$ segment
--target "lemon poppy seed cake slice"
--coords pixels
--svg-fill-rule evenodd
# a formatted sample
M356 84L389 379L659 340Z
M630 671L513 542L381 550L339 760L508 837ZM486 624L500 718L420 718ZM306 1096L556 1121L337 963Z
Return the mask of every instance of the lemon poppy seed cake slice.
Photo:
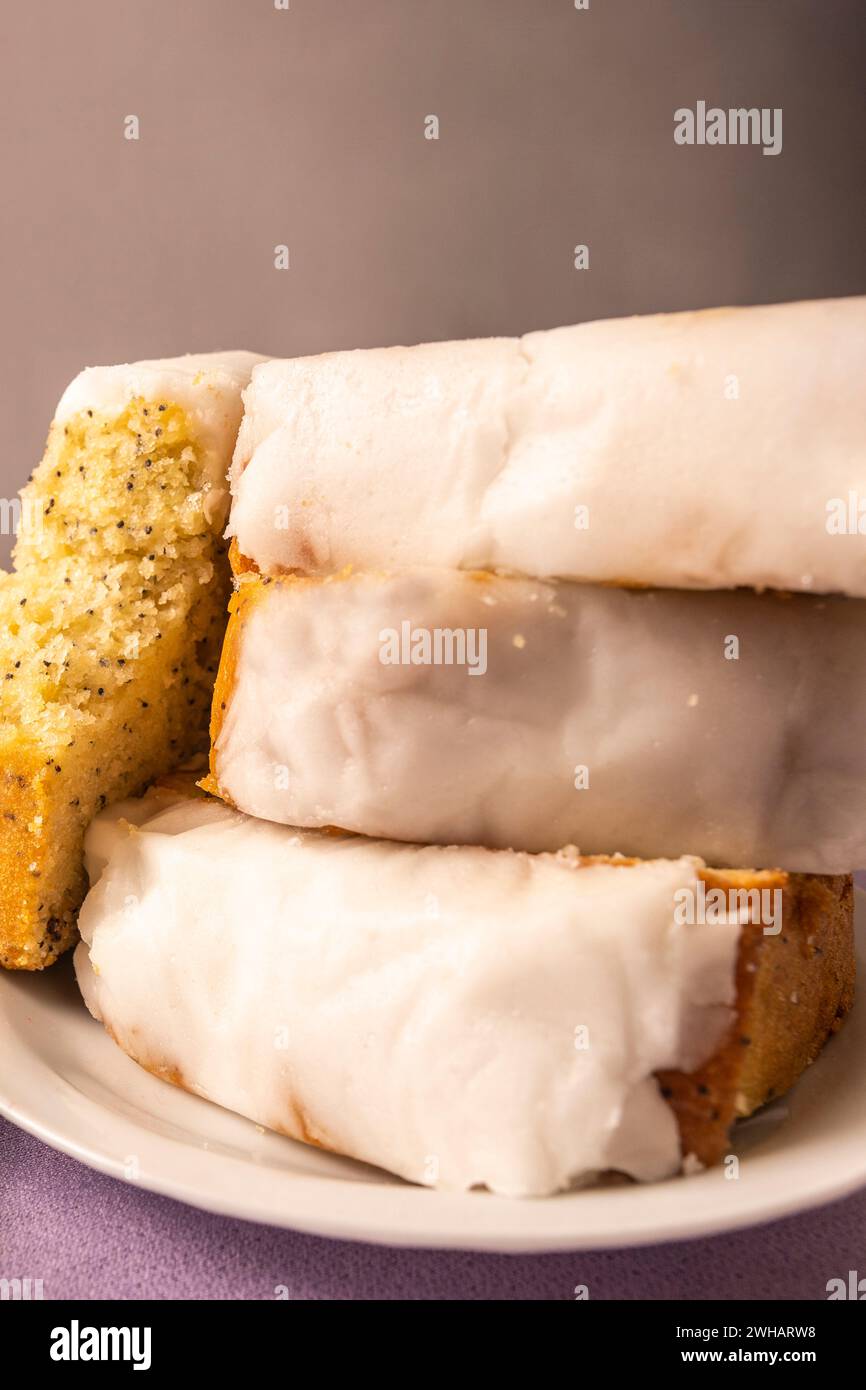
M851 878L706 868L700 859L653 860L581 855L573 848L537 855L467 846L426 846L278 825L236 812L174 778L143 796L104 810L87 830L86 857L93 886L82 909L75 971L87 1006L121 1048L154 1074L292 1138L380 1166L414 1182L464 1191L482 1185L504 1196L543 1196L612 1169L649 1182L729 1155L733 1122L791 1087L845 1020L854 989L853 896Z
M52 424L44 458L23 492L13 572L0 576L0 963L8 968L39 969L52 963L76 939L75 916L86 887L82 853L84 830L99 808L140 788L202 746L224 625L229 576L222 533L227 503L226 474L240 419L241 392L258 357L239 351L86 370L67 388Z

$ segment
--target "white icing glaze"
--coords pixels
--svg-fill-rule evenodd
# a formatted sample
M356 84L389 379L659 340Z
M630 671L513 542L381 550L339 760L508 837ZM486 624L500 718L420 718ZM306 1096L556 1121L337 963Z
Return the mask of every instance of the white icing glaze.
M235 455L230 532L261 569L325 573L348 564L371 568L427 565L498 569L538 576L703 588L746 586L866 595L866 556L861 535L828 533L828 502L854 494L866 505L866 297L600 321L507 339L349 352L263 364L253 372ZM587 527L574 526L578 507L587 507Z
M201 450L201 460L205 478L215 492L214 508L225 503L227 466L236 438L242 414L241 392L248 382L254 366L265 361L263 356L240 350L186 356L118 365L85 368L66 388L55 413L55 423L61 425L80 412L88 409L111 416L121 413L134 397L143 397L147 400L174 402L183 408L189 417Z
M575 842L585 854L617 851L647 859L693 853L714 864L842 874L866 864L866 604L859 600L735 592L636 591L419 569L382 577L360 573L324 580L254 582L255 599L245 605L233 685L215 748L220 789L243 811L278 822L307 826L337 825L364 834L406 840L548 851ZM415 631L485 631L484 674L469 675L469 645L466 665L382 664L383 635L406 623Z
M661 1068L694 1069L715 1050L730 1022L739 926L676 926L673 893L696 884L697 860L578 867L573 857L411 846L287 829L246 818L215 801L181 801L172 809L146 799L145 806L127 803L97 818L87 838L92 871L99 876L81 911L76 970L88 1007L137 1060L181 1078L188 1088L259 1123L383 1167L419 1183L459 1189L482 1185L506 1195L541 1195L612 1165L643 1180L675 1173L681 1160L677 1127L652 1075Z

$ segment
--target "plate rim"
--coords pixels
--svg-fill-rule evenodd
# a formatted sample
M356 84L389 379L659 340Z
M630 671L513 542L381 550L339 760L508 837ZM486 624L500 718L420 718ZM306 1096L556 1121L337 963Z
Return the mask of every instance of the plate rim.
M184 1204L210 1214L320 1238L394 1247L473 1253L521 1255L608 1250L640 1249L660 1244L678 1244L756 1229L845 1199L866 1187L866 1160L863 1171L826 1185L805 1201L795 1195L785 1196L769 1205L763 1202L759 1215L756 1208L738 1208L723 1216L709 1214L699 1229L678 1229L662 1221L639 1232L587 1232L583 1237L571 1230L555 1233L480 1231L467 1238L427 1227L417 1230L403 1224L388 1228L370 1226L362 1217L356 1223L348 1218L330 1220L325 1216L308 1217L300 1207L281 1217L279 1213L264 1214L248 1204L227 1201L192 1188L187 1180L155 1175L133 1181L124 1175L121 1162L53 1132L51 1128L15 1113L0 1094L0 1114L18 1128L95 1171L131 1186ZM509 1199L483 1193L455 1195L521 1207L557 1199ZM428 1193L433 1201L442 1195L438 1191L406 1185L413 1192ZM579 1192L559 1196L562 1201L580 1197ZM678 1177L668 1181L695 1181ZM355 1193L360 1186L347 1184ZM646 1189L660 1186L646 1183Z

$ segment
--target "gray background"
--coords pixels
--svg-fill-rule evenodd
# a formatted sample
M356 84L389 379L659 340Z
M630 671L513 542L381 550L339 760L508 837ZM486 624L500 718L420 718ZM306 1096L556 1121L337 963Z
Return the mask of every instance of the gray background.
M590 0L589 12L577 12L571 0L293 0L287 13L262 0L3 0L0 129L3 151L3 409L0 413L0 494L12 495L39 456L54 405L64 385L83 365L239 345L274 354L523 330L614 314L864 291L866 5L860 0ZM700 99L723 106L783 107L784 149L775 159L753 147L675 147L672 112ZM123 139L123 117L133 113L142 122L139 142ZM439 142L424 140L424 117L434 112L442 122ZM590 245L590 271L574 271L572 247ZM290 246L291 270L274 270L273 247Z

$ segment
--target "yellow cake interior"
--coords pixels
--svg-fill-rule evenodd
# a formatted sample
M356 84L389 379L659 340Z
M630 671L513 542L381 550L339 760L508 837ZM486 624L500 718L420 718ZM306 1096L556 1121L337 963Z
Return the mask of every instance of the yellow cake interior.
M82 834L96 810L131 793L205 746L213 682L224 629L229 582L220 511L207 481L191 423L178 404L139 398L113 418L87 411L52 429L43 461L22 494L22 521L14 556L15 572L0 575L0 876L0 963L17 968L42 968L74 942L75 916L86 886L81 860Z

